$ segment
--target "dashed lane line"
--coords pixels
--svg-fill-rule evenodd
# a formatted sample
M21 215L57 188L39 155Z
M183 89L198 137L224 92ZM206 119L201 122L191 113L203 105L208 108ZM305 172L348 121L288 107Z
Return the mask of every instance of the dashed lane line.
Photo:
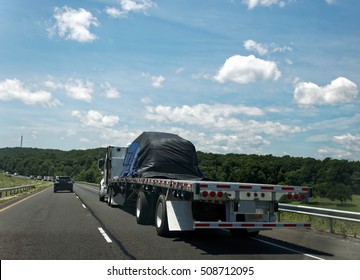
M108 243L111 243L112 241L110 238L103 229L102 227L98 227L98 229Z

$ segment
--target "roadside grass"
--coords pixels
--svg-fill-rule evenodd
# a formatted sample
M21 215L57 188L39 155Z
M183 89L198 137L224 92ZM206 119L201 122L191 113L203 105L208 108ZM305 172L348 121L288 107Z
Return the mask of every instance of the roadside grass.
M312 202L307 204L302 204L305 205L315 207L331 209L346 211L356 212L360 212L360 195L352 195L352 201L347 201L346 203L342 204L341 205L339 201L332 201L328 199L325 198L321 199L318 197L311 199L313 200Z
M294 213L286 212L281 212L280 215L280 221L299 222L311 222L312 228L324 232L330 232L347 237L353 237L360 238L360 223L337 220L330 220L329 218L325 218L306 215ZM322 208L354 212L360 212L360 195L353 195L352 200L342 204L338 201L333 201L326 199L314 198L312 203L300 204L306 206Z
M9 188L26 185L35 185L35 188L29 191L20 192L11 196L1 197L0 200L0 204L4 202L15 198L21 196L41 190L46 188L52 185L52 182L44 181L31 180L29 179L11 176L5 175L7 174L0 173L0 189L3 188Z

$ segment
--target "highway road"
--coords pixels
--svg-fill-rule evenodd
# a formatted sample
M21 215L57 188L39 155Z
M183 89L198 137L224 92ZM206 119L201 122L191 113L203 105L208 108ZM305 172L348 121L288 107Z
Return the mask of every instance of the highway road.
M108 260L130 260L134 259L143 260L293 260L327 259L332 260L360 260L360 240L341 237L317 232L313 230L294 230L284 229L260 232L258 236L253 238L233 237L225 230L205 230L193 232L178 233L166 238L157 236L154 226L137 225L133 209L129 208L123 209L116 207L109 207L106 203L98 201L98 187L75 183L74 188L74 193L63 192L53 193L52 187L17 201L0 205L0 260L89 260L93 259Z

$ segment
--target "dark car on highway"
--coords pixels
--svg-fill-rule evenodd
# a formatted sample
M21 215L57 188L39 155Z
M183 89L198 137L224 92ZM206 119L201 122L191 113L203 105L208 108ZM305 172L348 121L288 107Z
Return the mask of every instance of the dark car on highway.
M60 190L67 190L71 192L73 192L73 181L70 176L56 176L54 183L54 192L56 192Z

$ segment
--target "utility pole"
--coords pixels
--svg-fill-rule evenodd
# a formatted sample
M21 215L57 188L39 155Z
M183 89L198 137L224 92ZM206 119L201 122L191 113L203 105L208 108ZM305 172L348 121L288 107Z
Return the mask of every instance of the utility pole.
M20 146L22 149L23 143L23 134L21 134L21 141Z

